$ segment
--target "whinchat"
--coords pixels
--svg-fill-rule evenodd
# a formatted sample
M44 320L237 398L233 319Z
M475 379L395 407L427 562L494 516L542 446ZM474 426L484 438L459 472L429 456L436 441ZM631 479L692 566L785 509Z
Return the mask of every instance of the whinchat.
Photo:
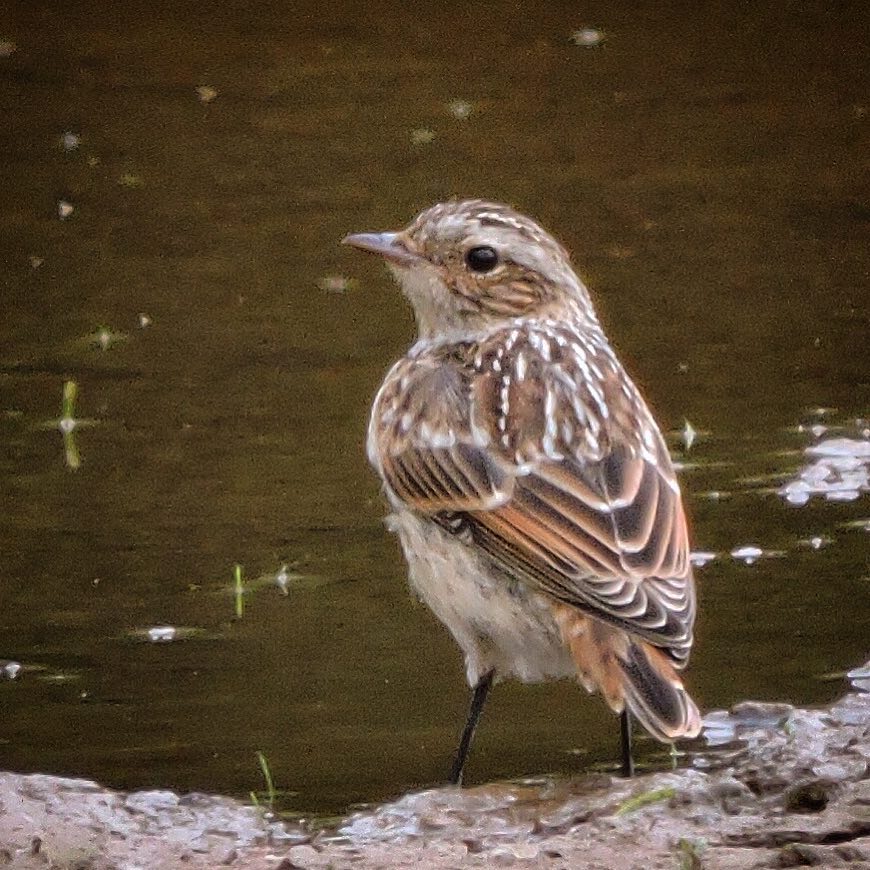
M473 699L450 778L458 784L481 711L492 682L512 677L528 683L574 676L622 716L623 772L631 774L630 713L661 742L698 734L701 715L680 680L692 645L696 605L686 520L673 464L658 426L640 392L618 361L565 249L535 222L506 206L478 199L432 205L402 231L348 235L344 243L383 256L414 309L418 335L407 354L392 366L374 400L366 445L369 459L379 475L391 509L390 526L398 534L408 565L411 586L451 633L463 652Z

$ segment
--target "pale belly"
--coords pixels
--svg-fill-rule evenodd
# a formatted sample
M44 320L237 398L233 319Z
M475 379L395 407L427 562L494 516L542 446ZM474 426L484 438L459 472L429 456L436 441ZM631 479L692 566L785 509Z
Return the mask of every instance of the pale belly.
M388 527L398 534L409 566L409 580L414 591L448 629L464 652L469 685L474 686L485 672L495 668L497 678L516 678L527 683L576 676L576 667L562 640L549 600L501 573L464 543L433 524L406 510L399 510L388 519Z

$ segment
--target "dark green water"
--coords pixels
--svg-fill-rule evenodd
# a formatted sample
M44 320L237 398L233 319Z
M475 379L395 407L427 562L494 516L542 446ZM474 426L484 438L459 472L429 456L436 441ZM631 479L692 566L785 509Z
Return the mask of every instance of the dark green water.
M362 450L368 406L385 368L411 341L411 317L381 266L337 246L347 231L398 228L423 206L454 194L504 199L540 219L572 250L617 348L667 427L703 429L683 476L697 547L720 555L699 572L702 613L689 683L705 710L750 697L819 704L840 694L845 683L818 677L865 662L870 644L870 533L849 523L870 518L870 499L791 506L769 489L811 462L802 451L817 438L794 427L817 423L860 441L870 410L870 175L867 171L869 15L865 3L596 3L570 3L320 4L64 3L12 1L0 15L0 38L17 46L0 64L0 257L0 656L25 666L16 680L0 682L0 768L83 775L128 788L155 786L243 793L262 784L254 752L264 751L292 809L331 810L444 780L467 700L459 655L441 627L408 597L399 549L382 528L380 496ZM468 773L471 780L581 768L616 758L616 724L598 700L569 684L499 687L490 703ZM315 577L282 591L266 583L246 597L244 618L235 620L231 568L237 562L251 579L289 565ZM76 414L96 423L75 433L82 467L69 471L56 421L65 380L79 383ZM199 630L188 639L152 645L130 633L165 623ZM727 554L745 543L781 552L748 567ZM606 31L600 48L575 46L568 36L586 24ZM126 336L104 350L87 338L100 326ZM330 275L357 280L345 294L321 289ZM447 108L457 98L472 105L464 120ZM63 150L62 133L80 135L78 148ZM211 103L198 98L202 85L218 91ZM75 209L60 221L59 200ZM801 541L830 538L819 550Z

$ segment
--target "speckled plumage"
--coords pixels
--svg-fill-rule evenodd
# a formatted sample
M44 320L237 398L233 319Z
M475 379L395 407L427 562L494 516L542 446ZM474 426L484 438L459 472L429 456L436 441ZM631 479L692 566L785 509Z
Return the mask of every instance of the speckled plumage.
M686 664L692 642L695 602L685 518L673 466L655 420L603 334L586 289L571 266L567 252L536 223L503 205L474 200L439 204L423 212L402 233L348 237L348 243L384 254L415 311L419 339L390 370L374 402L368 436L368 457L382 479L415 590L452 633L465 654L468 679L472 687L492 669L497 677L535 681L574 675L591 691L598 689L616 712L627 706L653 735L662 740L698 733L701 719L677 672ZM497 265L482 272L469 267L468 251L481 245L495 252Z

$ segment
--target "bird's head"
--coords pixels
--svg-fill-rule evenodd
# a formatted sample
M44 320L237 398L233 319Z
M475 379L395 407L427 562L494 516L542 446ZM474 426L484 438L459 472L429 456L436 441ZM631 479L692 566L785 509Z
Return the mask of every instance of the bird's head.
M420 213L406 229L396 232L349 234L343 242L384 257L413 307L421 338L459 337L491 329L515 318L533 316L562 318L579 316L596 321L586 289L574 272L567 251L536 223L507 206L481 200L463 200L434 205Z

